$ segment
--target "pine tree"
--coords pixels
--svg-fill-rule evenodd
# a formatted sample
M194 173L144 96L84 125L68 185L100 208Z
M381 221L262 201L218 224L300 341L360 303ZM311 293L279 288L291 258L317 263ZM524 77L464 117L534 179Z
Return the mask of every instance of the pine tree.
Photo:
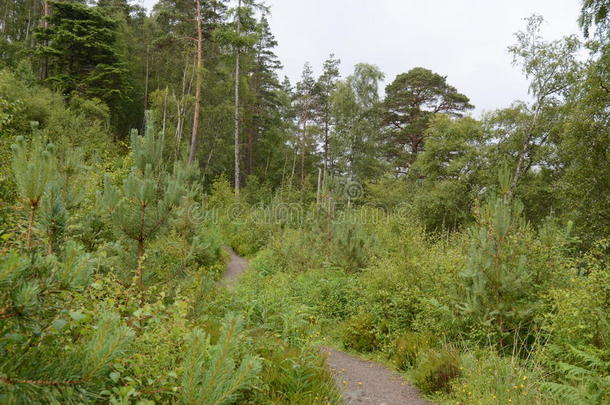
M263 15L257 26L258 39L255 45L252 72L249 78L249 88L252 94L252 101L246 110L246 133L245 168L248 175L254 174L267 180L277 167L283 163L283 155L286 133L284 129L285 124L281 115L282 91L277 72L282 66L273 49L277 46L277 42L271 31L267 17Z
M0 257L0 403L80 403L89 402L104 389L110 364L123 354L133 334L131 330L123 325L119 317L110 313L101 313L97 322L82 322L86 316L70 307L75 295L89 286L96 263L95 257L72 240L60 247L59 238L67 217L56 185L48 187L52 180L57 177L51 146L45 144L42 138L38 137L32 141L29 150L23 138L18 138L14 148L14 169L19 193L30 213L27 236L27 256L16 250L9 250ZM45 255L31 243L32 229L39 208L41 212L39 223L47 235L48 250ZM79 323L79 332L76 336L73 329L66 326L70 323Z
M65 209L60 190L56 185L52 185L49 190L45 193L45 198L42 200L39 225L45 235L47 243L47 253L52 255L59 245L65 229L67 221L67 210Z
M12 166L15 177L18 193L21 200L29 212L29 216L25 238L27 247L32 247L32 234L37 213L40 207L41 201L47 187L52 180L55 174L54 149L53 145L49 144L45 145L41 137L36 137L31 143L29 150L23 137L18 137L15 144L12 147L14 153Z
M297 119L300 132L297 149L300 153L300 181L302 187L305 182L305 175L306 171L305 164L309 153L313 146L313 140L311 134L310 124L315 117L315 81L312 68L310 64L306 63L303 68L301 77L301 81L297 83L295 97L295 106L297 113ZM294 163L293 165L293 174L294 172Z
M475 322L474 328L481 330L488 335L482 338L494 340L501 349L511 345L509 339L521 329L528 330L532 308L537 304L532 291L536 287L528 265L524 235L526 234L527 226L522 214L523 206L520 201L508 198L511 178L507 170L503 170L500 179L502 195L490 198L481 209L478 226L473 227L471 231L472 244L465 270L460 274L463 283L460 295L462 300L458 307L460 312L468 319Z
M164 139L163 134L155 130L151 115L148 114L145 133L140 137L135 129L131 135L131 142L133 165L129 174L123 182L123 187L119 189L112 184L108 175L104 181L104 190L100 200L102 206L107 210L111 222L121 235L137 243L137 268L135 274L139 288L144 290L143 263L146 242L154 238L163 226L167 223L186 191L185 179L186 174L181 165L176 163L171 174L167 172L163 163L163 153Z
M324 156L324 171L329 170L331 158L330 145L330 134L332 123L332 107L331 96L336 89L339 76L339 68L340 60L335 58L334 54L331 54L327 60L323 63L323 73L318 79L316 84L317 106L317 110L318 118L324 130L323 146Z
M386 87L386 97L384 101L384 114L383 123L387 128L387 156L394 164L398 173L408 171L418 154L423 150L425 142L425 131L432 116L437 113L443 113L458 117L468 110L474 108L470 103L468 97L458 92L456 88L447 83L447 78L424 68L416 67L405 73L398 75L393 82Z
M261 370L261 360L251 355L244 355L240 349L243 341L243 320L238 317L229 315L225 320L217 343L212 345L209 336L199 329L195 329L187 338L188 348L183 361L183 367L181 402L186 405L204 404L213 405L222 405L235 403L241 390L251 387Z

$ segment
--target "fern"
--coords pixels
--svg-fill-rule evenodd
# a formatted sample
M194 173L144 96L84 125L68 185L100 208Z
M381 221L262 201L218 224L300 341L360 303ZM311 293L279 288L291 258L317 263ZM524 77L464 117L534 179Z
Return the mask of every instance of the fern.
M609 354L591 347L584 349L569 344L564 346L551 346L550 349L554 356L565 360L552 362L551 366L558 372L558 382L543 382L541 386L562 402L578 405L600 405L610 402L610 362L603 358Z

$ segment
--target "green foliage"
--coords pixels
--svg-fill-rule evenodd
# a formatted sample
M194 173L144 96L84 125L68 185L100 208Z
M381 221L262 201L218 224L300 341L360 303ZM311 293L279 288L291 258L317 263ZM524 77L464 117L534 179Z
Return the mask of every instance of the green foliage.
M264 390L256 399L262 403L269 402L276 404L299 404L303 405L323 403L339 403L339 395L329 372L323 359L316 348L299 348L287 347L280 342L261 340L266 345L261 348L264 365L261 377L264 383Z
M57 187L53 187L47 192L47 196L42 201L40 212L40 218L39 222L40 228L44 233L47 240L48 252L53 253L59 246L66 228L67 217L67 213Z
M187 349L182 367L183 373L181 381L182 387L181 402L185 404L198 404L202 403L218 405L233 403L240 395L240 391L251 387L260 371L261 365L260 359L252 356L241 354L242 346L243 321L237 317L229 317L224 323L217 344L211 344L210 337L200 330L194 330L187 338Z
M116 115L121 102L125 100L128 89L126 78L127 71L117 48L117 23L105 16L97 10L74 2L54 1L51 4L53 11L48 19L48 26L38 30L39 47L36 52L43 58L43 66L48 65L48 77L42 77L50 82L64 94L69 95L74 92L89 97L99 98L112 107Z
M133 331L125 326L117 315L107 311L97 314L97 321L90 319L72 306L71 298L89 285L94 264L91 257L75 244L67 243L60 257L51 256L45 259L35 256L31 259L25 259L15 252L10 253L0 261L0 347L3 359L0 363L0 371L4 377L0 387L0 398L7 403L39 403L36 401L75 403L88 400L99 393L104 387L110 365L124 354L133 335ZM56 294L47 293L53 290Z
M461 116L463 112L473 108L466 96L458 92L456 88L448 84L445 77L424 68L416 67L405 73L398 75L391 84L386 87L386 97L384 101L384 109L383 124L388 127L386 156L391 160L396 171L401 172L410 167L424 147L426 138L425 133L431 119L435 113L444 113L454 116Z
M514 334L523 337L531 326L533 312L538 304L533 294L542 281L533 274L527 260L526 251L527 229L522 217L522 204L501 198L493 198L481 208L479 225L471 230L472 244L467 265L461 275L463 282L462 293L465 299L457 305L460 313L475 324L474 328L479 329L483 339L490 339L498 344L501 348L509 344Z
M549 291L548 295L552 302L555 312L547 317L548 321L545 327L547 331L553 335L557 342L581 345L593 345L600 348L607 348L610 340L610 327L608 293L608 287L610 283L610 270L607 257L608 239L600 241L581 257L566 263L568 268L564 270L566 278L564 284Z
M39 137L35 138L31 143L29 149L24 137L18 137L12 148L14 153L13 158L13 172L15 176L18 193L28 208L33 209L37 208L49 182L53 179L55 167L53 149L53 145L47 144Z
M607 1L603 0L582 0L582 6L581 13L579 17L579 23L585 36L588 37L590 28L595 25L597 29L597 34L602 35L607 31L610 24L609 19L609 7Z
M542 384L543 388L547 390L558 400L575 404L589 404L594 405L607 403L610 399L610 381L608 377L610 373L610 351L604 351L585 346L578 348L568 344L561 346L550 346L547 354L551 368L554 372L558 382L547 381Z
M334 265L343 267L349 271L355 271L362 270L369 262L372 258L373 251L376 241L361 224L357 223L358 218L351 218L348 216L337 221L333 226L333 242L332 260Z
M278 262L275 252L269 249L263 249L257 253L257 254L249 264L249 269L265 276L273 275L283 270L282 264Z
M368 352L373 351L379 348L379 342L376 335L374 320L373 315L366 313L361 313L350 318L345 322L342 328L342 340L345 347L351 349L362 352Z
M538 364L531 360L523 361L515 357L501 357L491 348L465 352L461 357L460 378L454 379L451 384L451 393L443 396L446 402L469 403L479 403L487 405L504 404L508 403L512 404L525 405L533 404L537 405L558 404L563 403L552 398L540 387L540 381L544 376L545 370Z
M29 151L23 137L18 137L15 144L12 147L14 153L12 166L15 177L18 193L26 209L29 210L29 217L25 239L27 247L32 247L32 235L35 218L40 205L41 200L46 189L54 176L55 162L53 152L53 144L44 145L42 138L37 138L32 141Z
M98 197L101 206L108 214L109 219L116 230L128 239L137 243L138 268L136 274L140 288L144 287L142 264L145 246L146 242L154 238L167 223L186 192L185 172L179 164L174 165L173 173L169 174L165 171L162 158L163 142L163 134L158 134L154 128L154 124L149 119L144 136L138 136L137 131L132 132L133 165L129 174L123 181L123 189L118 189L113 185L109 176L104 177L104 191Z
M418 356L414 367L411 373L414 382L424 393L431 393L449 390L452 380L460 376L460 356L457 350L450 348L436 348L422 351Z
M415 366L418 358L421 353L435 346L435 339L430 333L410 332L406 332L394 341L394 347L392 351L391 358L396 367L402 370L406 370Z
M338 59L331 55L317 79L308 64L297 87L278 81L279 62L267 17L254 12L255 1L245 0L239 13L243 36L235 36L233 12L223 1L201 1L206 71L194 72L188 39L195 36L193 1L160 0L151 14L125 0L53 2L46 21L37 1L6 0L1 7L0 63L11 70L0 70L0 403L211 403L293 404L340 403L339 395L317 346L336 337L349 349L389 359L438 403L600 404L609 402L608 179L608 12L604 1L583 1L580 23L586 35L593 29L586 62L577 56L580 45L575 36L548 43L540 36L542 18L533 16L510 50L529 80L533 99L485 115L480 121L462 115L473 107L443 76L419 67L397 76L381 101L376 89L384 73L363 62L344 80L339 79ZM198 73L203 77L198 161L188 164L179 159L190 136L194 100L191 83ZM245 186L237 198L227 175L233 166L234 79L239 81L241 164ZM255 259L234 289L217 282L223 270L226 244ZM124 146L124 129L144 124L144 137L134 133ZM241 75L233 77L235 46L239 47ZM500 169L503 174L499 186L494 174ZM357 185L354 199L346 186ZM314 193L319 168L323 174Z

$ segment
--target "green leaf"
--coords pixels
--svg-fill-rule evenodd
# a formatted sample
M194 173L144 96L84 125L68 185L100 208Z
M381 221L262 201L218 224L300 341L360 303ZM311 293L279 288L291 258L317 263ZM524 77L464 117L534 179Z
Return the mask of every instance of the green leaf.
M120 373L115 371L116 372L111 372L109 375L110 379L115 383L117 383L119 381L121 373L120 375Z
M87 316L84 314L78 311L70 311L70 317L77 322L80 322L84 320Z
M56 331L60 331L65 327L67 323L65 320L61 319L57 319L52 322L52 328L56 330Z

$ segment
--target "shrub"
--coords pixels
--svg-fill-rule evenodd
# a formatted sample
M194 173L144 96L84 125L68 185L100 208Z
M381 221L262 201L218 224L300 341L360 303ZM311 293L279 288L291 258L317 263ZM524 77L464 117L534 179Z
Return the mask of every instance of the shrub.
M592 345L601 348L610 348L610 299L610 268L607 261L607 250L610 246L610 239L605 239L597 242L590 251L586 253L580 258L571 262L563 273L566 277L566 283L562 286L551 289L548 295L553 305L555 312L547 316L548 321L545 326L546 331L553 335L553 341L574 344Z
M284 231L276 235L271 242L271 246L282 262L286 264L288 270L295 273L299 273L314 268L322 268L326 258L321 252L324 252L322 245L322 238L302 229L285 229Z
M420 353L411 374L414 382L423 392L428 394L440 391L448 391L450 386L451 381L460 375L460 356L457 350L446 347L435 349L428 349Z
M256 256L249 264L249 268L251 271L255 271L260 274L266 276L275 274L279 272L283 269L283 265L278 259L273 251L269 249L262 249Z
M420 353L429 349L435 345L435 340L432 334L415 332L407 332L395 340L391 358L393 362L399 369L404 370L408 369L414 366Z
M268 403L298 405L307 405L319 403L339 403L339 396L331 375L325 366L325 362L317 349L308 347L302 348L290 347L280 340L268 338L259 339L259 350L264 360L264 367L261 375L262 385L262 391L255 403Z
M344 323L342 330L342 340L345 347L351 349L361 352L370 352L379 348L379 342L376 335L375 328L374 319L372 315L368 313L362 313L352 317Z
M526 361L513 357L500 357L494 348L488 348L465 352L461 357L461 378L454 379L451 384L451 392L447 395L449 403L495 405L499 404L524 405L548 405L561 403L553 401L541 388L539 383L544 370L530 358Z
M313 269L299 275L294 279L293 288L294 293L298 296L300 301L313 308L317 315L325 319L333 321L339 320L343 320L351 314L355 312L355 308L357 288L355 284L358 280L339 269Z

